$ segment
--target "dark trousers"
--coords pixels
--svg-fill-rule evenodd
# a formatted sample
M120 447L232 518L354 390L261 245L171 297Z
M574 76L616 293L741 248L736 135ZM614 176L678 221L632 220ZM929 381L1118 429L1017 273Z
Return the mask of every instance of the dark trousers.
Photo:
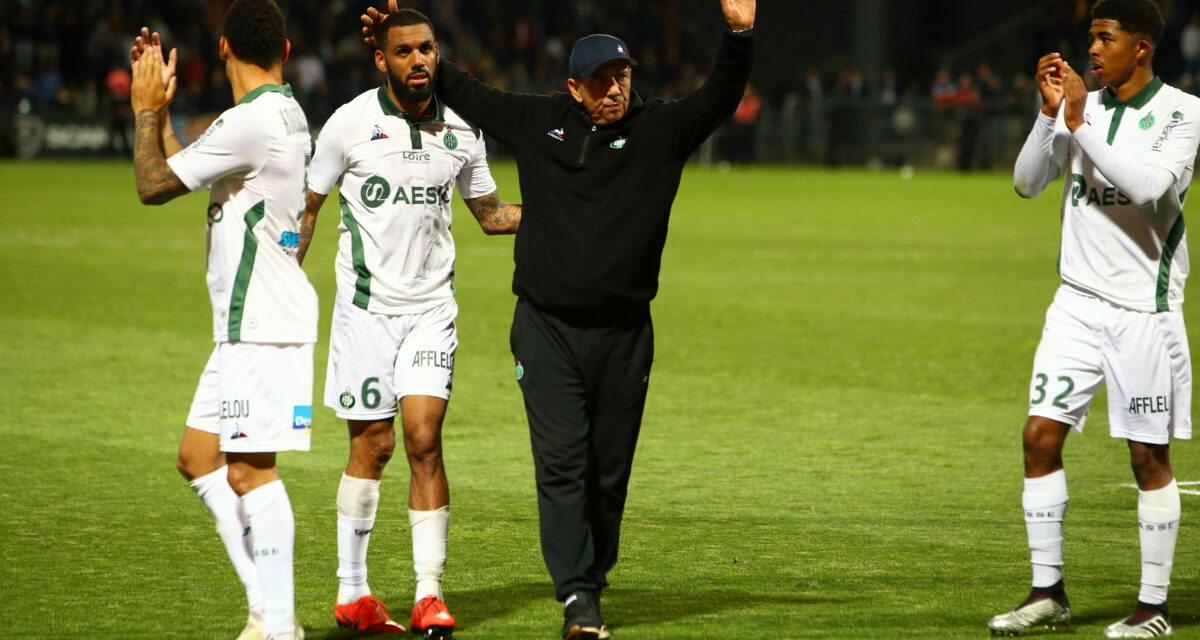
M529 423L537 487L542 552L560 602L579 589L597 596L608 583L606 575L617 560L620 527L653 357L653 333L648 308L616 314L550 313L522 300L517 302L510 339Z

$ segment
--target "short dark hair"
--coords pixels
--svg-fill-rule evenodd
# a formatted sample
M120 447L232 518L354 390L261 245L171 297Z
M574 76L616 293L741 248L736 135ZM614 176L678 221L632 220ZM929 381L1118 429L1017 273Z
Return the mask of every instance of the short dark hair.
M1111 19L1117 22L1121 29L1132 35L1141 36L1148 40L1153 48L1156 48L1164 33L1164 19L1158 4L1153 0L1099 0L1093 7L1091 16L1093 20L1104 19Z
M387 48L387 35L391 28L411 26L422 24L429 26L431 33L436 33L432 21L425 15L419 11L409 8L403 8L389 14L376 28L376 40L379 48Z
M243 61L254 64L264 69L270 69L281 61L284 51L286 39L285 20L281 11L273 0L234 0L226 13L224 23L224 35L234 56Z

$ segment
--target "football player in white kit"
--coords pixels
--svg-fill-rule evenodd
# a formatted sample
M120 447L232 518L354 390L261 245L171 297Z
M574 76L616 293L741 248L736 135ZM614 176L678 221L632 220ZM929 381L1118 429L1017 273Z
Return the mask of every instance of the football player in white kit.
M456 624L446 607L441 591L449 523L449 491L441 454L441 428L450 395L457 336L453 280L454 246L449 227L452 220L451 196L456 188L487 234L516 233L521 205L501 203L488 167L482 133L432 97L438 50L431 21L415 10L394 11L378 29L376 66L387 74L387 85L365 92L336 111L322 130L311 167L299 255L306 253L319 209L334 186L340 183L340 236L336 267L338 287L333 315L324 403L348 422L352 450L337 495L338 591L334 615L339 625L364 632L405 632L367 586L366 554L378 504L383 471L395 448L395 414L401 414L404 445L411 471L409 511L417 586L410 624L414 632L429 637L447 637Z
M318 297L295 259L311 141L304 113L282 81L282 65L289 53L283 16L273 0L236 0L228 9L219 46L235 101L193 145L183 149L170 131L167 109L175 91L174 50L166 63L158 37L144 28L131 53L133 76L131 99L136 118L134 158L138 192L143 204L161 204L185 193L209 189L207 279L213 311L214 349L198 384L179 451L178 467L213 514L219 534L246 590L251 612L240 640L291 640L304 637L294 615L294 516L275 462L277 451L309 450L311 429L312 350L317 337Z
M1013 182L1021 197L1034 198L1059 176L1066 176L1062 193L1062 231L1059 269L1062 283L1048 311L1042 338L1034 359L1028 420L1024 428L1025 482L1022 500L1033 569L1031 594L1016 610L995 616L988 625L996 635L1023 635L1035 627L1067 623L1071 614L1062 579L1063 516L1069 499L1061 454L1069 431L1082 431L1088 408L1102 382L1107 387L1110 436L1127 440L1138 490L1138 519L1141 553L1141 586L1133 614L1105 628L1106 638L1152 638L1172 633L1166 600L1180 516L1180 496L1169 462L1169 439L1191 437L1191 363L1181 308L1188 266L1183 209L1200 138L1200 99L1165 84L1152 71L1152 57L1163 33L1163 18L1154 0L1101 0L1093 7L1090 31L1090 71L1104 88L1088 94L1081 77L1056 53L1040 58L1036 79L1045 104L1017 160Z

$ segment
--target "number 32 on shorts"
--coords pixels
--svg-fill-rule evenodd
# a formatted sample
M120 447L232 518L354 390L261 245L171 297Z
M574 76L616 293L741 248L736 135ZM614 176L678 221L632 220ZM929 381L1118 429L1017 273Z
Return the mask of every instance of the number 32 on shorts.
M1058 376L1057 381L1065 385L1060 393L1053 398L1052 405L1057 408L1066 409L1070 408L1063 401L1074 390L1074 381L1068 376ZM1045 374L1039 373L1034 375L1037 383L1034 387L1035 396L1031 398L1031 404L1035 405L1043 403L1047 397L1047 391L1046 387L1049 382L1049 377Z

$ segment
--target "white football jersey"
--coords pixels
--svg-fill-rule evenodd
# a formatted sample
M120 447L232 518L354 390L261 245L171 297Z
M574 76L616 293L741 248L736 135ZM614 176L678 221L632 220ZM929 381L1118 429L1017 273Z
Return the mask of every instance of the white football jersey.
M299 219L304 209L306 167L312 149L306 118L287 85L263 85L247 94L238 104L224 112L197 141L167 160L172 170L191 191L211 189L208 219L207 281L213 310L214 341L218 342L313 343L317 338L318 303L316 293L295 258L299 237Z
M1088 94L1084 120L1125 158L1167 169L1174 177L1173 184L1159 200L1139 209L1098 170L1066 127L1061 108L1054 130L1056 156L1051 161L1061 169L1067 169L1062 194L1062 234L1058 269L1063 281L1128 309L1152 312L1180 309L1183 302L1185 281L1189 270L1183 204L1193 173L1200 135L1200 100L1157 79L1125 103L1104 89Z
M453 297L454 244L450 229L452 218L451 198L456 185L462 198L477 198L497 191L486 161L486 148L481 132L435 100L436 116L416 122L390 99L385 86L363 93L334 112L319 135L307 187L314 192L327 195L340 182L340 235L336 266L338 295L369 311L390 315L421 313Z

